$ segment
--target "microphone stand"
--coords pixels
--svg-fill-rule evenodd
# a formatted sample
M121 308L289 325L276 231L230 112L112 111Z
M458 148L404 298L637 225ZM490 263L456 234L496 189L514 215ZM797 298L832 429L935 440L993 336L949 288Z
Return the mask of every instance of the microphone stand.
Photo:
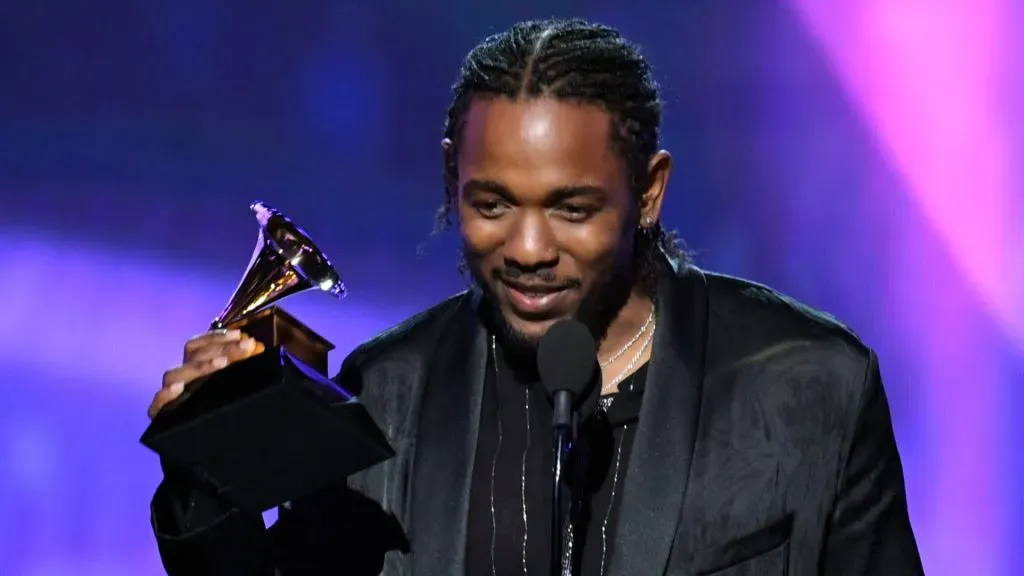
M566 391L559 391L554 394L553 437L553 472L552 495L550 576L568 576L563 574L563 564L566 560L565 555L565 541L566 515L562 505L562 474L565 467L566 457L571 449L574 435L573 408L573 393ZM568 574L571 574L571 559L569 559Z

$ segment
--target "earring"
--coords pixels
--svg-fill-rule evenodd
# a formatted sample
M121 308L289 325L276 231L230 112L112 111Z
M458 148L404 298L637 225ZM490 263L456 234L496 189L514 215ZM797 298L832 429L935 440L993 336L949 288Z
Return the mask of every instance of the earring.
M642 219L641 223L642 227L647 228L653 226L654 222L653 218L649 216L644 216Z

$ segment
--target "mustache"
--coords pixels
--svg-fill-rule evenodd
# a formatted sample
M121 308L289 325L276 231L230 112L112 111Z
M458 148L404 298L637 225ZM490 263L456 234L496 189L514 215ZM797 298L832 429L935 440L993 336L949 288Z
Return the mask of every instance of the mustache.
M506 267L504 268L497 268L492 270L492 277L497 281L502 281L506 280L519 283L526 284L552 286L561 289L568 289L579 288L582 284L580 279L571 277L559 278L551 269L544 269L533 271L525 271L515 268Z

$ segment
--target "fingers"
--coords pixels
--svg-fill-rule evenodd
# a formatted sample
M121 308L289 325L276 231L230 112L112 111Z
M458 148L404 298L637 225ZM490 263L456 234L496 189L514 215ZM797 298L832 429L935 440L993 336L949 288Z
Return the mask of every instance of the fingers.
M166 388L177 383L187 383L225 367L232 363L240 361L263 352L264 348L263 344L247 337L237 341L222 343L212 343L205 348L197 349L189 359L181 365L165 372L162 387Z
M232 362L247 358L255 353L262 352L262 345L242 333L240 339L225 341L213 341L200 348L196 348L186 355L183 363L187 364L208 361L212 361L218 358L227 358Z
M263 352L265 348L263 344L252 338L245 336L237 342L224 345L221 350L221 354L211 357L211 361L215 361L221 357L227 358L229 364L257 355Z
M234 363L262 353L265 349L264 345L238 331L212 332L194 337L186 344L185 351L186 359L183 364L164 372L161 388L154 397L148 411L150 419L168 403L178 398L190 383Z
M207 360L194 360L166 371L163 377L162 388L167 389L179 385L183 386L188 383L225 367L229 365L230 359L226 356L218 356Z
M147 414L150 419L154 418L156 415L164 406L180 396L184 389L184 384L178 383L171 387L162 388L156 393L148 409Z
M244 335L240 330L231 329L233 330L217 330L211 331L194 336L187 341L184 348L183 361L188 362L198 354L208 349L239 342L243 339Z

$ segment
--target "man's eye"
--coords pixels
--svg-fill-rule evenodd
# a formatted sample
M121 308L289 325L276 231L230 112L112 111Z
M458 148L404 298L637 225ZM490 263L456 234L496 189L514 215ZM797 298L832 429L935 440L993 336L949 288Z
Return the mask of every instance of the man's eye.
M486 201L478 201L474 203L474 207L478 213L487 218L495 218L501 215L504 211L505 207L503 203L495 201Z
M572 204L566 204L559 207L558 211L567 219L575 221L581 221L586 219L593 215L595 211L592 207L588 206Z

